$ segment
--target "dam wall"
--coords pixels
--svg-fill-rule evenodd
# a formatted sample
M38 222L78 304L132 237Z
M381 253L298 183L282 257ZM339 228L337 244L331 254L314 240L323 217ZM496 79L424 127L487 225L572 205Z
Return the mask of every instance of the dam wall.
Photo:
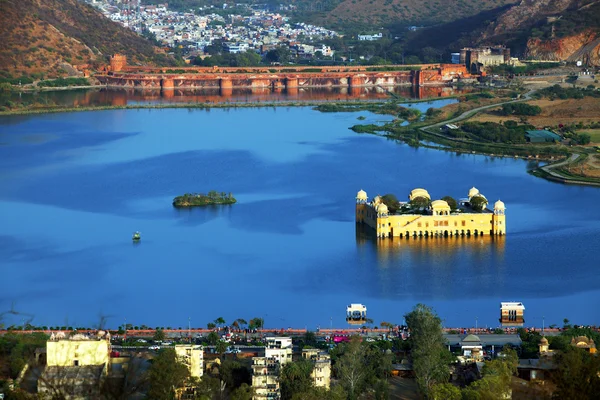
M219 89L225 94L236 88L267 88L275 90L284 89L292 91L305 87L348 87L349 89L365 87L378 87L443 85L461 81L466 82L475 78L468 73L465 66L442 64L435 64L416 70L370 71L375 67L324 67L315 72L315 68L300 67L284 68L251 67L247 68L213 68L191 67L174 69L162 68L121 66L118 71L107 70L95 75L96 79L108 87L119 88L153 89L169 90L180 89ZM396 66L387 66L389 70Z

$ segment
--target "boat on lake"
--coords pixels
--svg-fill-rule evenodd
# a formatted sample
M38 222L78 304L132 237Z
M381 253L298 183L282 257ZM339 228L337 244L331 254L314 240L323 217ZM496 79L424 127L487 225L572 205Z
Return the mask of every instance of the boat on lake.
M132 238L133 241L136 242L141 240L141 235L139 231L135 231L137 232L133 233Z

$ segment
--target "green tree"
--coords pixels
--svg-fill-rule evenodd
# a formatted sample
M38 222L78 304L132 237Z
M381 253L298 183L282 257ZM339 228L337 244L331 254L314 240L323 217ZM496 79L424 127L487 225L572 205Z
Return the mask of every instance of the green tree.
M231 391L238 388L244 384L251 384L251 373L249 369L238 361L228 359L224 359L221 363L219 370L220 379L225 382L227 386Z
M175 388L182 387L189 376L189 371L187 367L178 360L174 349L169 348L161 351L157 357L152 362L152 364L148 371L148 376L150 384L147 397L158 400L170 400L175 398Z
M410 201L410 205L414 208L426 208L430 206L431 202L431 200L427 198L422 196L419 196L414 198Z
M598 375L600 372L600 358L590 354L584 350L569 346L565 351L554 355L554 360L558 368L551 377L558 388L554 393L554 398L559 399L579 399L583 400L592 399L597 399L598 393L600 393L600 378Z
M445 196L440 200L443 200L447 202L451 209L453 211L457 210L458 206L458 203L453 197L449 196Z
M313 385L311 375L313 368L313 364L310 360L302 359L297 361L286 363L281 370L280 378L281 392L282 400L291 400L295 393L299 393L308 392Z
M220 340L219 336L215 331L211 331L207 336L207 340L210 345L216 345L219 340Z
M218 326L223 326L227 323L226 322L223 317L219 317L213 322ZM209 197L215 198L218 196L216 192L212 191L210 192L209 193Z
M236 321L241 329L244 329L247 324L248 324L246 320L241 318L240 318L236 320ZM231 192L230 195L231 197Z
M348 344L343 345L343 354L336 363L336 372L342 386L348 395L348 400L354 400L361 394L364 389L365 381L367 374L367 368L365 364L365 359L366 351L365 347L361 345L361 338L355 335Z
M390 213L393 214L397 212L399 208L399 202L397 198L394 194L385 194L385 195L381 197L381 201L387 206Z
M486 199L483 196L479 195L474 195L469 201L469 203L472 209L475 211L481 212L487 205L488 203Z
M226 342L222 340L218 340L215 346L216 346L215 351L222 356L225 352L229 346L230 345Z
M450 383L441 383L433 386L431 392L431 399L436 400L461 400L462 398L461 390L456 386Z
M153 340L156 341L164 341L166 338L166 336L163 330L161 329L156 329L154 334L153 336Z
M262 318L258 318L258 317L250 320L249 324L249 328L252 329L258 329L263 328L264 321Z
M450 373L448 365L452 361L452 356L446 347L446 343L442 329L441 320L430 307L419 303L411 312L405 315L405 319L408 327L411 333L410 340L413 363L413 367L419 389L427 398L431 398L431 390L436 384L445 383L449 380Z
M233 391L230 396L230 400L252 400L253 396L253 388L249 385L247 383L243 383L241 386Z

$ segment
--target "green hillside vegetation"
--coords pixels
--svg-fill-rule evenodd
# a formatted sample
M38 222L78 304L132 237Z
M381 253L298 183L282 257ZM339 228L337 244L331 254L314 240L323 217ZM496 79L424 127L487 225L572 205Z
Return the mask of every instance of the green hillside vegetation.
M106 64L109 56L115 53L125 54L131 64L175 65L175 60L158 49L148 40L106 18L90 5L76 0L5 0L0 2L0 68L4 73L4 78L13 79L24 76L29 76L37 79L73 75L74 71L71 66L81 64Z
M590 29L600 33L600 2L594 1L588 1L591 5L584 7L574 7L574 9L568 10L561 15L561 18L549 24L544 21L540 21L531 31L531 36L535 38L549 39L553 37L562 38L580 33L585 30Z

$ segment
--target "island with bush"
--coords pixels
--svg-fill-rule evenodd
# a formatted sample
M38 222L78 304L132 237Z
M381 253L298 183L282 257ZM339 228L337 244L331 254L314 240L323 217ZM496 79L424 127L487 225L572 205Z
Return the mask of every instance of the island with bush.
M178 208L183 207L205 206L212 205L228 205L236 203L237 201L230 192L229 194L222 192L210 191L206 194L192 193L187 193L183 195L175 197L173 201L173 206Z

